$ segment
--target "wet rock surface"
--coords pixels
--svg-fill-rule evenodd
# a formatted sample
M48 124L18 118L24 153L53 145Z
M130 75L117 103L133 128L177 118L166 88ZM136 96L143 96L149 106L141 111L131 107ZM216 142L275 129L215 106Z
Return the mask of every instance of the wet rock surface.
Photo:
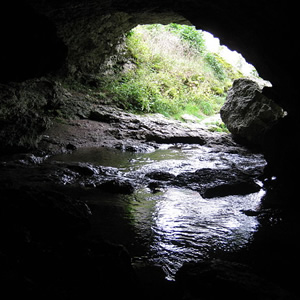
M241 170L235 167L231 166L231 162L224 159L221 169L217 168L201 168L201 161L198 169L193 160L189 163L184 161L184 156L180 159L177 158L168 162L172 157L166 157L166 161L162 160L147 167L148 163L140 166L129 160L138 159L144 155L140 152L132 153L119 150L112 150L111 158L117 155L125 156L125 160L129 159L126 169L114 167L98 165L86 162L62 161L65 159L72 158L72 154L66 154L54 156L51 158L36 156L32 154L28 155L16 155L14 160L1 162L2 171L6 173L7 177L14 181L29 184L49 183L63 185L71 185L90 188L97 188L115 193L129 194L139 187L146 185L165 187L171 186L187 188L197 191L205 198L218 197L230 195L243 195L259 191L262 187L254 181L263 173L264 161L258 156L257 158L249 157L249 161L245 160L245 169ZM218 161L219 155L223 156L223 152L214 153L208 146L204 155L209 156L212 162ZM106 153L110 152L109 148L98 148L92 148L100 158ZM252 167L253 159L257 159L258 166ZM175 149L184 149L185 145L177 145ZM172 145L168 145L166 151L172 150ZM237 155L228 153L228 160L231 155ZM194 144L195 150L199 147Z
M108 293L113 298L118 298L120 288L123 294L134 296L132 290L135 283L134 274L128 253L122 246L112 244L99 237L95 239L88 238L87 234L91 228L90 219L91 212L85 203L67 195L61 191L51 191L50 186L44 187L30 187L26 186L15 188L9 187L5 188L2 181L1 190L1 219L0 223L1 243L0 259L1 267L1 292L8 300L26 296L32 299L73 299L92 298L96 294Z
M157 115L153 116L134 116L118 109L105 107L100 111L99 105L92 119L83 119L56 123L45 135L42 141L40 150L32 153L2 156L0 164L1 202L1 230L4 247L1 247L1 260L4 266L1 272L6 287L23 286L12 295L27 295L35 299L42 297L48 299L64 294L63 299L75 299L90 298L95 294L109 294L113 300L119 297L119 292L133 299L157 297L164 299L185 299L190 290L198 289L198 276L221 286L228 285L210 277L205 263L196 267L195 275L197 279L190 278L185 267L178 273L178 283L168 283L163 279L164 275L155 266L132 264L131 257L123 246L109 242L110 236L98 229L97 224L107 222L105 212L98 212L106 206L99 206L98 202L105 203L107 197L112 194L125 199L140 189L145 187L154 196L168 189L186 189L197 192L204 198L223 197L236 194L241 195L257 192L262 187L256 183L263 171L265 164L263 157L259 154L252 153L244 147L235 143L229 135L209 132L198 124L180 124ZM257 276L244 269L245 278L259 283ZM185 144L165 144L165 142L177 138L185 140ZM99 155L100 161L92 162L85 158L88 154ZM229 266L225 273L236 279L236 269ZM268 299L263 290L256 292L262 295L262 299ZM154 286L151 274L158 277ZM237 288L234 282L226 291ZM86 152L84 146L95 147ZM188 289L184 278L189 278ZM120 223L121 228L126 228L127 224ZM202 139L200 143L194 144L195 140ZM158 151L162 158L155 156ZM260 214L254 210L255 217ZM274 293L281 290L276 287Z
M175 182L180 186L187 186L199 192L203 198L220 197L230 195L239 195L248 194L259 191L261 187L255 183L253 179L244 173L240 171L233 169L225 169L221 170L205 168L192 173L189 172L180 174L176 177Z
M225 297L229 297L234 300L243 299L292 299L297 299L296 297L275 285L271 282L269 282L255 274L248 266L232 262L217 260L210 261L206 261L195 264L187 264L177 273L177 280L183 299L219 299Z

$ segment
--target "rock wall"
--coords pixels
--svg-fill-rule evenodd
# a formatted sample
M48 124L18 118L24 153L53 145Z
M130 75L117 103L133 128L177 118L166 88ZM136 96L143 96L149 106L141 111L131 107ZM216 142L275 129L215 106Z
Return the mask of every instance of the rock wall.
M50 127L52 123L51 119L54 115L56 110L62 105L64 98L63 92L59 85L52 81L45 78L39 79L31 79L20 83L0 84L0 138L1 142L0 151L5 149L11 151L15 148L35 148L40 136L46 129Z
M63 69L63 76L71 76L79 79L83 76L94 74L102 74L116 67L121 60L124 60L123 43L125 34L131 29L141 23L161 23L166 24L172 22L185 23L189 22L172 11L158 11L154 14L152 10L144 12L139 9L131 9L130 2L124 9L118 4L104 2L100 1L91 1L64 3L64 1L55 5L50 1L48 4L32 1L30 1L33 6L54 23L57 29L57 34L69 50Z

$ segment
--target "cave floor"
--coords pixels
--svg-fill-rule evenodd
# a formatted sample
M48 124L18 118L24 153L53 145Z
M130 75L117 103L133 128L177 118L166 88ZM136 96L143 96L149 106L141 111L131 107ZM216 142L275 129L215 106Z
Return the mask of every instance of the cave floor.
M244 299L251 299L259 295L263 299L292 299L298 299L276 285L277 279L281 282L282 274L287 274L285 287L295 290L289 266L295 258L298 249L292 239L289 229L292 225L289 217L287 222L282 222L283 213L276 211L247 212L253 213L260 218L260 222L267 224L256 234L254 243L247 249L232 253L219 253L214 259L212 264L193 264L180 270L175 283L166 281L163 273L158 267L136 263L133 267L130 255L122 245L109 242L91 229L95 224L91 220L94 208L91 200L99 193L99 186L103 197L108 189L115 189L115 193L124 195L132 193L132 185L114 179L118 171L112 168L95 167L91 164L67 164L48 161L52 156L63 153L67 154L88 147L104 147L108 149L136 153L151 153L163 145L178 144L203 146L213 153L237 153L241 155L249 155L249 150L235 142L229 134L209 131L203 124L193 123L181 123L167 119L160 115L144 116L130 114L119 109L98 105L90 114L88 119L56 121L52 127L44 134L40 142L38 151L9 155L1 158L0 173L2 204L1 230L3 239L1 251L2 273L7 289L13 289L12 295L17 296L25 294L35 299L51 299L60 295L58 299L92 299L95 294L110 294L112 299L116 299L120 293L134 299L144 298L171 299L188 299L203 296L214 299L224 293L229 296L235 290L233 299L238 299L250 289L256 290ZM99 173L103 177L112 177L110 183L99 181ZM205 283L203 291L196 288L203 279ZM223 289L211 289L212 284L222 285ZM159 176L171 176L165 172L153 174ZM189 182L186 176L182 178L193 186L195 182ZM271 283L258 276L271 278ZM254 272L243 265L249 265L254 268ZM224 289L228 284L233 285L231 289ZM254 172L255 176L259 176L260 172ZM90 180L96 176L98 181ZM229 283L228 276L232 279Z

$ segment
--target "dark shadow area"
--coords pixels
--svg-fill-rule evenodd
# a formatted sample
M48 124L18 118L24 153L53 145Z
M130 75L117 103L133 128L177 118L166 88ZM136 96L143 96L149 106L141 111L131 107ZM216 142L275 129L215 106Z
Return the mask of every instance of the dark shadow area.
M67 48L61 40L57 37L56 28L45 16L39 14L26 4L12 1L11 3L5 3L1 4L0 21L1 48L0 51L0 63L1 67L0 74L0 82L4 83L12 81L19 82L30 78L43 76L50 72L56 71L62 66L67 54Z

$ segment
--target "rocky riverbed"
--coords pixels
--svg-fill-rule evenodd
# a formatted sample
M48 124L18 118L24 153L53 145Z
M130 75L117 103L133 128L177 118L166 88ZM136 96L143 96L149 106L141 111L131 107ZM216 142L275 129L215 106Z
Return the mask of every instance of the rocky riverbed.
M143 115L138 115L127 112L115 107L97 104L99 105L89 106L89 111L86 112L86 117L78 120L56 122L49 130L45 132L39 146L40 149L56 153L68 150L73 150L82 147L103 147L118 148L122 150L137 152L151 151L159 144L181 143L207 145L224 145L235 147L237 144L233 142L229 135L221 134L208 131L208 127L205 123L193 122L182 123L175 120L168 119L159 114Z
M269 213L259 208L262 194L262 176L266 161L261 154L252 152L234 142L229 134L211 132L201 123L182 123L164 118L160 115L146 116L134 115L116 108L96 105L85 119L56 122L43 136L36 152L2 156L0 164L0 175L2 200L1 233L3 245L1 249L1 274L5 288L12 296L27 295L35 299L73 299L92 298L95 294L108 295L114 300L120 295L134 298L183 299L200 296L196 285L205 278L205 300L211 293L216 297L221 294L210 287L212 283L227 287L220 290L229 296L231 289L236 290L233 299L245 298L249 289L253 290L251 298L258 296L262 299L295 299L290 294L270 282L266 282L247 267L237 263L222 261L238 251L245 251L259 224L258 217ZM217 277L210 284L207 274L212 272ZM196 261L212 261L219 258L213 263L195 264ZM166 276L176 283L164 280ZM228 273L231 279L228 283Z

